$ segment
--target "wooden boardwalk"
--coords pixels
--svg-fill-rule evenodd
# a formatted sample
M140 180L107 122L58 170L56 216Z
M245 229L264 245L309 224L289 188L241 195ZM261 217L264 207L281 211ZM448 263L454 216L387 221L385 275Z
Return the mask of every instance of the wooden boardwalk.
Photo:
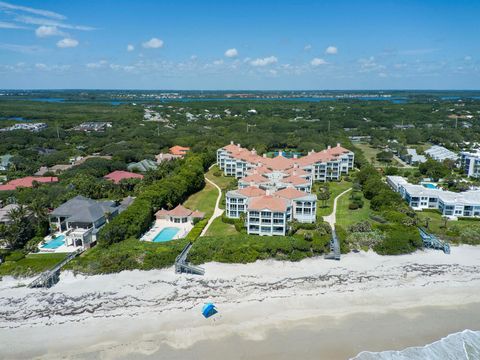
M184 248L180 254L176 257L175 262L175 272L178 273L187 273L191 274L204 275L205 271L203 268L196 266L192 265L187 262L188 251L189 252L193 244L192 243L188 243Z
M84 250L79 249L69 254L65 259L64 259L52 268L42 273L32 282L27 286L30 288L39 288L37 287L49 288L56 284L59 280L60 271L62 267L72 260L77 256L81 254Z

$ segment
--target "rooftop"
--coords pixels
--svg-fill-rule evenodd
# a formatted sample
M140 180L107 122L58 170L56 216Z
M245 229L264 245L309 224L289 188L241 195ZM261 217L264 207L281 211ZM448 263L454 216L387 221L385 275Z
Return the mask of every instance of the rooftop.
M116 184L120 184L121 180L134 178L135 179L143 179L143 175L131 172L119 170L116 170L104 176L105 179L112 181Z

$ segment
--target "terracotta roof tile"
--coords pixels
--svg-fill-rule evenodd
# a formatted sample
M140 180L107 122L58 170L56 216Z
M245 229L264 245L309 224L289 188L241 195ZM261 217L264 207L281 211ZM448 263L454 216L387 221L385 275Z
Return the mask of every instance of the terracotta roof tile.
M134 178L143 179L144 176L140 174L135 173L126 171L117 170L112 172L111 173L104 176L105 179L112 181L116 184L120 183L121 180L126 179Z
M249 210L260 210L267 209L280 212L285 212L288 206L289 201L285 199L269 195L257 197L251 200L248 206Z
M266 191L257 187L251 186L247 187L242 189L236 190L236 192L247 197L253 197L262 196L266 194Z
M284 198L289 199L295 199L311 195L307 193L293 188L285 188L274 193L275 196Z

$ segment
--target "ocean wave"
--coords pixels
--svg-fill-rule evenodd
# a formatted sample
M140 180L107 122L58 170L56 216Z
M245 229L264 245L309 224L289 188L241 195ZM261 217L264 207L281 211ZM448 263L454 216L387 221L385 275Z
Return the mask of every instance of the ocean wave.
M423 360L427 359L432 360L475 360L480 359L480 331L473 331L468 329L461 332L451 334L442 339L422 347L412 347L399 351L392 351L372 352L364 351L359 354L350 360Z

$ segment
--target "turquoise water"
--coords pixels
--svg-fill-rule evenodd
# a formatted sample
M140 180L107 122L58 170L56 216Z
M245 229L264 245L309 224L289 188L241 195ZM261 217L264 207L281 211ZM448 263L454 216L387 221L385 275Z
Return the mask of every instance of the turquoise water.
M65 235L59 235L59 236L52 240L41 246L42 248L51 249L55 249L65 244Z
M423 184L424 187L430 189L434 189L438 188L433 184L429 183L425 184Z
M163 229L154 237L155 238L151 241L156 242L164 242L172 240L175 235L177 234L180 229L175 227L167 227Z

